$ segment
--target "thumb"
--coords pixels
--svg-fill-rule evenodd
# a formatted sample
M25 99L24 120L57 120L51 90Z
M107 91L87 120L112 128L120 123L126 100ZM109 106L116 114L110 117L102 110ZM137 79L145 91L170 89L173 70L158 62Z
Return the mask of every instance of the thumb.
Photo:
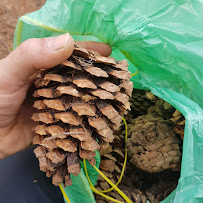
M3 84L3 81L9 81L9 84L13 83L15 85L19 84L23 85L28 81L30 77L40 69L45 69L50 68L66 60L72 54L74 47L74 42L72 37L67 33L56 37L52 37L37 39L38 38L29 39L24 42L12 52L4 59L0 61L0 73L1 71L0 78L1 84Z

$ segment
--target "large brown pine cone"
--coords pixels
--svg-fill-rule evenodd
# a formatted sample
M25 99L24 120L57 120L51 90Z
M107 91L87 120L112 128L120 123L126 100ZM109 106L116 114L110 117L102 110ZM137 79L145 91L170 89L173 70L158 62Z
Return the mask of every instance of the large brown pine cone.
M131 162L144 171L151 173L158 172L165 170L170 168L174 170L179 170L180 166L181 157L180 146L179 147L180 141L177 136L172 127L170 121L163 120L161 117L152 115L153 114L147 114L139 117L133 120L134 124L132 122L129 128L129 134L128 145L129 155L131 158Z
M36 134L32 143L40 145L34 151L39 160L40 168L49 177L53 176L53 184L58 185L62 182L66 185L71 185L70 174L78 175L80 171L80 164L79 160L85 158L93 165L95 165L95 150L102 148L108 147L109 143L113 141L113 134L112 129L118 129L122 120L122 116L126 113L129 106L129 97L132 95L133 85L129 80L131 76L128 70L128 65L126 61L117 61L113 58L100 56L98 53L80 48L76 44L74 51L71 57L63 63L57 66L43 72L40 77L36 80L35 84L37 89L33 94L37 99L33 105L38 111L33 114L32 118L36 123L34 130Z

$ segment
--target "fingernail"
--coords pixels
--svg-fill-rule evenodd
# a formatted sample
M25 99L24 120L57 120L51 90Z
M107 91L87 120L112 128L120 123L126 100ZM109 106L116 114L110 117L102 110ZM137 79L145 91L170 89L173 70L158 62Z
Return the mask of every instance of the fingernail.
M69 33L68 33L55 37L50 37L47 42L47 47L51 50L56 51L64 48L68 42L70 38L70 37Z

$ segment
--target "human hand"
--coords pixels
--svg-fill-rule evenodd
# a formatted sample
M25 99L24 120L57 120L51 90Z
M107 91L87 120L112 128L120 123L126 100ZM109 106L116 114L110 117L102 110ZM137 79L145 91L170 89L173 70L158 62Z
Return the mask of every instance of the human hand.
M33 125L33 121L30 119L33 111L32 106L32 96L29 92L30 87L34 80L39 69L48 69L66 60L73 53L74 43L72 38L68 33L57 37L37 39L29 39L24 42L6 57L0 61L0 159L2 159L24 149L30 145L32 141L33 135L32 129ZM111 54L111 49L108 45L96 42L76 42L79 46L97 51L102 55L107 56Z

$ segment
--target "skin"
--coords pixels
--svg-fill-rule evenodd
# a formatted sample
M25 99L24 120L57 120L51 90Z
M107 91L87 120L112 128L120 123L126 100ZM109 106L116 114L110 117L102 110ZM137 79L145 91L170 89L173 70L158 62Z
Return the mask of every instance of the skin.
M35 79L37 72L41 69L48 69L64 61L69 58L73 51L74 43L72 38L69 34L65 34L58 37L37 39L29 39L24 42L4 59L0 60L0 159L2 159L26 148L31 144L34 135L32 131L33 123L31 116L33 112L32 103L33 105L32 96L32 84ZM95 42L76 42L79 46L97 51L104 56L109 56L111 53L111 48L106 44Z

